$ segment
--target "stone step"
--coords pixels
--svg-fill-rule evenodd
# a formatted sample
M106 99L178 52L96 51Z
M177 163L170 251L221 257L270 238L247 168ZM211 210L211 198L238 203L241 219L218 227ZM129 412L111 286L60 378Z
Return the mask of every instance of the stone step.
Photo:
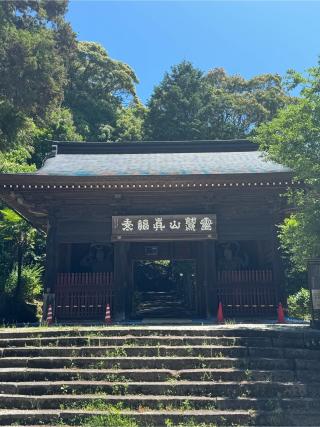
M150 326L146 325L140 326L80 326L40 328L23 328L6 330L0 331L0 339L34 337L34 338L43 337L82 336L88 335L101 336L124 336L128 335L135 336L182 336L225 337L256 337L280 339L280 345L285 346L289 343L303 346L320 345L320 335L319 331L313 330L306 325L262 325L256 324L241 325L237 324L233 325L218 325L214 324L208 325L164 325Z
M154 346L161 345L184 346L197 345L232 346L273 347L272 338L256 337L207 337L199 336L195 337L181 336L129 336L117 337L113 336L109 337L91 336L71 336L67 337L15 338L0 339L0 348L17 347L37 347L41 346L45 347L50 346L62 347L79 346L129 346L133 345L140 346Z
M23 425L38 425L43 424L52 426L59 425L63 422L69 425L81 425L91 420L95 419L95 425L106 426L110 425L115 426L117 422L122 425L130 425L130 427L138 427L142 426L155 427L164 427L168 425L168 419L172 423L176 424L181 423L196 423L198 424L207 422L209 426L218 425L224 425L229 426L235 424L247 425L252 422L253 415L246 411L232 411L204 410L198 411L194 410L184 411L148 411L144 412L136 411L124 411L113 413L98 410L88 411L74 410L71 409L67 410L0 410L0 425L6 425L19 424L23 421Z
M283 328L279 327L279 332L272 330L248 327L242 327L238 325L234 329L231 324L228 327L216 325L200 326L187 325L187 326L180 325L175 327L165 325L157 326L152 326L145 325L141 326L108 326L86 327L58 327L52 326L48 328L25 328L17 329L13 328L9 330L0 331L0 339L17 338L29 338L52 337L85 336L89 335L94 336L100 336L121 337L130 335L135 337L144 336L150 337L155 336L186 336L221 337L278 337L282 332ZM306 333L303 328L300 333L295 331L292 338L303 340ZM288 333L286 332L283 334L287 337Z
M198 426L204 423L207 427L228 425L285 426L320 425L320 334L304 327L283 325L264 325L180 326L140 326L44 328L25 330L0 331L0 424L59 425L82 425L88 423L96 425L123 425L133 427L177 425L182 422L187 426Z
M3 346L7 345L6 340L27 338L36 342L39 338L48 339L60 338L64 339L90 336L93 338L102 337L119 338L136 338L171 337L197 338L202 337L204 341L207 338L234 338L239 339L244 338L244 345L248 339L248 345L256 339L261 342L265 341L266 344L272 341L272 346L277 347L308 348L320 349L320 335L319 331L311 330L304 325L274 325L270 328L259 325L255 325L241 326L237 325L219 326L215 325L201 326L196 325L180 326L175 327L169 326L147 326L139 327L133 326L99 327L84 327L58 328L54 327L50 328L12 329L9 333L8 331L0 332L0 336ZM18 342L13 345L19 345Z
M291 339L287 337L279 338L275 337L255 336L211 336L209 335L195 336L187 334L183 335L138 335L132 334L120 336L106 336L98 334L72 336L44 336L34 337L30 336L24 337L19 337L12 335L10 337L2 338L0 333L0 347L4 348L9 347L24 347L47 346L76 346L93 345L91 346L101 345L105 346L112 345L155 345L163 344L176 346L179 345L204 345L208 344L212 345L233 346L246 346L283 348L320 349L320 338L309 340Z
M309 343L302 343L298 340L294 339L257 336L248 337L244 336L229 336L231 337L207 336L169 335L165 336L158 335L141 336L130 335L116 336L85 335L79 336L58 336L26 337L24 338L20 337L0 339L0 347L4 348L9 347L19 347L24 346L28 347L45 346L79 346L90 345L94 346L119 345L159 345L203 345L207 344L214 345L258 347L303 348L314 348L319 344L318 348L320 348L320 341L313 340Z
M211 345L193 346L167 346L163 345L155 346L135 346L90 346L68 347L22 347L0 348L0 357L9 357L62 356L108 356L112 357L121 356L150 356L154 357L165 356L174 356L185 357L189 356L196 357L257 357L280 358L297 358L313 360L320 360L320 351L316 350L285 348L259 347L229 346L215 346Z
M60 357L53 357L6 357L0 358L0 368L17 367L42 368L52 369L57 368L79 368L102 369L111 369L116 367L120 369L157 369L159 368L176 370L181 369L206 368L210 369L235 368L241 369L282 370L294 370L295 368L303 370L320 371L320 361L299 359L250 358L204 357L121 357Z
M0 368L0 382L25 381L72 381L76 380L93 381L108 381L112 382L117 381L151 381L149 382L158 381L162 382L174 380L201 381L212 381L216 382L221 381L269 381L292 382L296 380L296 374L301 382L303 379L303 373L286 370L267 371L253 370L219 369L210 369L206 368L202 369L175 370L159 369L93 369L47 369L25 368ZM308 378L308 382L315 381L320 381L320 375L313 376L311 372ZM307 382L306 378L303 382Z
M119 425L129 425L132 427L146 426L151 427L155 426L160 427L182 423L186 426L197 425L204 423L208 426L253 425L260 426L258 425L307 426L316 426L319 419L320 411L306 414L295 411L288 413L261 412L247 411L195 410L189 410L181 411L177 410L165 411L161 410L155 411L118 411L113 413L95 410L91 411L71 410L0 410L0 425L18 424L23 421L23 425L60 425L65 422L69 425L81 425L87 422L95 421L94 425L108 426L109 425L116 425L117 421Z
M237 397L241 396L254 397L274 397L275 395L283 397L309 397L313 398L320 397L320 383L311 383L307 384L294 382L256 381L230 382L196 381L186 381L146 382L90 381L79 380L75 381L64 381L0 382L0 394L25 394L36 395L66 393L84 394L101 393L120 395L128 394L175 395L216 396Z
M320 409L320 398L283 398L280 400L277 398L257 398L239 397L235 399L224 397L190 396L136 395L130 395L120 396L102 394L76 395L61 394L59 395L38 395L40 396L28 395L2 394L1 397L0 409L8 409L12 408L27 409L60 409L72 408L85 409L94 407L98 409L106 408L110 406L124 408L129 407L134 410L141 408L156 409L208 409L231 410L262 410L266 411L273 410L300 410L311 411Z

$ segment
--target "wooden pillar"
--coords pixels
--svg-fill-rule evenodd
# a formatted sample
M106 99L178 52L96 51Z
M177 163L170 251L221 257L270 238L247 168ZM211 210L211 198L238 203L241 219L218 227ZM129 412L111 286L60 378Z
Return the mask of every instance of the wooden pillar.
M45 273L45 292L54 292L57 271L57 221L55 216L51 216L49 219L47 235L46 244L46 250Z
M217 295L217 283L216 260L216 240L207 240L205 243L205 257L207 266L206 269L207 293L206 297L207 313L207 318L211 318L215 316L217 311L218 304Z
M282 259L282 255L280 247L280 243L277 236L277 229L275 226L273 229L272 247L273 255L273 282L276 289L276 293L277 299L276 303L281 302L286 307L286 299L285 278L284 268Z
M203 291L202 293L203 287L203 270L201 253L200 248L200 243L202 242L194 241L193 244L193 254L196 264L196 311L198 316L202 317L203 315Z
M44 283L43 306L43 319L46 319L49 304L52 305L53 311L53 317L55 314L55 287L57 276L57 262L58 256L57 233L57 219L55 214L50 214L48 221L48 226L46 244L46 253L45 270Z
M210 274L211 268L209 264L209 246L207 241L200 241L196 243L197 250L197 254L196 258L197 262L197 279L198 301L198 313L200 317L207 318L209 317L209 290Z
M128 248L128 244L124 242L115 242L114 245L114 292L112 313L113 319L117 321L121 321L125 320L126 316L126 298L127 282Z

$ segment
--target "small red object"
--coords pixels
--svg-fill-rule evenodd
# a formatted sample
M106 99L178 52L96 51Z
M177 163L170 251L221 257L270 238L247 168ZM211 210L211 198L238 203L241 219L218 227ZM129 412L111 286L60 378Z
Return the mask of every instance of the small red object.
M48 307L47 318L47 324L49 325L53 323L53 316L52 307L51 303Z
M281 302L280 304L279 302L277 311L278 317L277 323L284 324L282 323L286 323L284 312Z
M105 322L106 323L110 324L111 322L111 317L110 306L108 303L106 306Z
M220 301L219 303L217 315L217 322L220 323L224 323L224 319L223 312L222 304Z

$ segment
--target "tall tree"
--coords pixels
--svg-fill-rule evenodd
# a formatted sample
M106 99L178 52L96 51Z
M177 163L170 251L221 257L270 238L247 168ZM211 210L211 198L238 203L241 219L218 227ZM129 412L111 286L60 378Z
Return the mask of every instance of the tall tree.
M171 68L171 73L166 73L161 83L155 88L148 104L149 110L146 122L147 131L151 139L158 140L180 140L201 138L199 112L206 103L208 96L205 91L202 71L193 67L191 63L185 61Z
M269 121L276 115L277 111L291 101L283 86L281 76L274 74L264 74L256 76L251 79L247 80L238 75L232 76L228 76L223 68L216 68L208 72L204 77L206 89L209 93L209 98L207 103L199 113L201 118L202 130L201 134L207 139L219 139L240 138L245 137L251 133L253 129L261 123Z
M155 89L149 101L149 111L146 122L148 132L151 139L169 140L180 139L221 139L240 138L248 136L256 126L274 117L278 109L290 102L290 98L284 89L280 76L269 74L262 75L246 80L240 76L228 76L224 70L220 68L213 69L205 75L201 70L194 68L190 62L184 62L172 68L171 72L166 74L162 82Z
M116 124L118 109L131 100L136 101L135 85L137 82L137 78L134 72L127 64L111 59L103 47L97 43L87 42L78 42L76 56L71 64L69 74L69 83L65 92L65 97L64 106L70 109L73 114L77 130L86 140L104 140L111 136L112 131ZM111 133L106 132L107 127L111 129Z
M303 187L294 188L287 194L295 207L295 211L290 215L280 227L280 239L285 250L291 259L293 268L297 271L302 271L306 269L308 257L320 256L320 89L320 66L310 69L307 78L295 72L289 72L290 88L302 84L301 97L294 105L290 105L280 111L276 117L269 123L263 124L258 128L254 140L258 142L263 150L267 151L270 158L288 166L294 171L296 181L303 181Z
M137 102L125 107L119 108L117 116L114 131L113 129L112 139L116 141L142 141L145 137L144 130L144 126L145 118L147 113L147 109L144 105L139 102Z
M75 37L70 27L63 18L67 5L67 1L53 0L49 2L44 0L15 0L0 2L0 145L0 149L6 149L15 144L17 134L25 125L25 121L30 118L39 125L52 107L58 107L61 103L65 86L67 82L67 67L72 51L75 46Z

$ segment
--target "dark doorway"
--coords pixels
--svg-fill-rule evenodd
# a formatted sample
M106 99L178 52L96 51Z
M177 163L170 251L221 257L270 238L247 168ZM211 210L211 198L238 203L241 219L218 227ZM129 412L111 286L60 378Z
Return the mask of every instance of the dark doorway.
M140 318L165 317L168 318L188 318L196 316L197 308L196 275L196 265L195 260L171 260L159 259L157 260L135 260L133 263L133 281L134 285L133 302L133 318Z

